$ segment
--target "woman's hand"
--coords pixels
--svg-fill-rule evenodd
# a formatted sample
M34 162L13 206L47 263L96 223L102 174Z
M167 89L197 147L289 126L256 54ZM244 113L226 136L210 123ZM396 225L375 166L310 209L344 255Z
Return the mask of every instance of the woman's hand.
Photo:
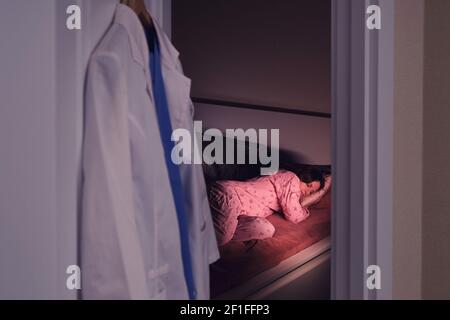
M318 203L328 191L331 188L332 180L331 176L326 176L325 179L324 187L320 190L305 197L300 202L302 207L307 208L313 205Z

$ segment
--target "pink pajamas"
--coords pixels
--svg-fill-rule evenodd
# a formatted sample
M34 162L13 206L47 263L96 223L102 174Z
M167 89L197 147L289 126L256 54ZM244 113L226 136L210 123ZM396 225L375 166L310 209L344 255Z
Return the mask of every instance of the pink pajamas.
M275 212L283 213L286 219L294 223L299 223L309 216L309 211L300 205L301 194L299 178L293 173L288 171L281 171L271 176L265 176L246 181L220 181L215 183L210 192L210 201L216 234L219 245L223 245L232 240L239 241L246 241L254 239L264 239L272 237L275 232L275 228L266 218Z

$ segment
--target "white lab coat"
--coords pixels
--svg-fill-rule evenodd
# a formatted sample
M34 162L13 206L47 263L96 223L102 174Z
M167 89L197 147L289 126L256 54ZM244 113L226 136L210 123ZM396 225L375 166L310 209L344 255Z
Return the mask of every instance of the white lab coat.
M88 69L86 91L81 236L82 296L89 299L187 299L188 295L183 271L178 223L160 137L150 78L148 48L143 28L134 12L126 6L119 4L116 10L114 22L92 56ZM183 166L181 173L186 195L189 232L195 282L199 299L209 299L209 264L218 258L218 254L201 168L192 166ZM157 26L161 44L161 52L169 105L173 126L192 128L191 103L189 97L189 80L182 74L176 51Z

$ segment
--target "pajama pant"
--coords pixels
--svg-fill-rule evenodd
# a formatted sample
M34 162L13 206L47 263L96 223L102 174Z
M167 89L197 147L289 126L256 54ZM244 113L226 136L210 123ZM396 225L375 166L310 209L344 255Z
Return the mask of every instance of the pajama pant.
M210 203L212 211L212 216L218 243L221 247L230 241L247 241L256 239L261 240L273 237L275 232L275 228L268 220L263 217L254 216L258 213L250 213L240 201L239 196L233 188L223 188L213 187L210 192Z

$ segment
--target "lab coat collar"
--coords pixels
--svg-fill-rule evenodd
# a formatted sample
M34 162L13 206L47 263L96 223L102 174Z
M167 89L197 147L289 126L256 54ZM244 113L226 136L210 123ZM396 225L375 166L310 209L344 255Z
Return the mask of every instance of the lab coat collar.
M132 56L135 61L143 67L146 68L148 64L149 50L147 40L145 36L145 32L141 23L135 12L127 6L119 3L117 6L114 19L114 22L123 26L127 31L130 37ZM172 44L159 25L153 17L149 11L159 40L161 51L162 62L174 67L179 56L179 53Z
M114 18L114 23L118 24L124 27L128 34L130 41L131 53L133 60L140 65L145 69L147 66L149 51L145 34L143 27L138 17L132 9L125 5L119 3L117 6Z

